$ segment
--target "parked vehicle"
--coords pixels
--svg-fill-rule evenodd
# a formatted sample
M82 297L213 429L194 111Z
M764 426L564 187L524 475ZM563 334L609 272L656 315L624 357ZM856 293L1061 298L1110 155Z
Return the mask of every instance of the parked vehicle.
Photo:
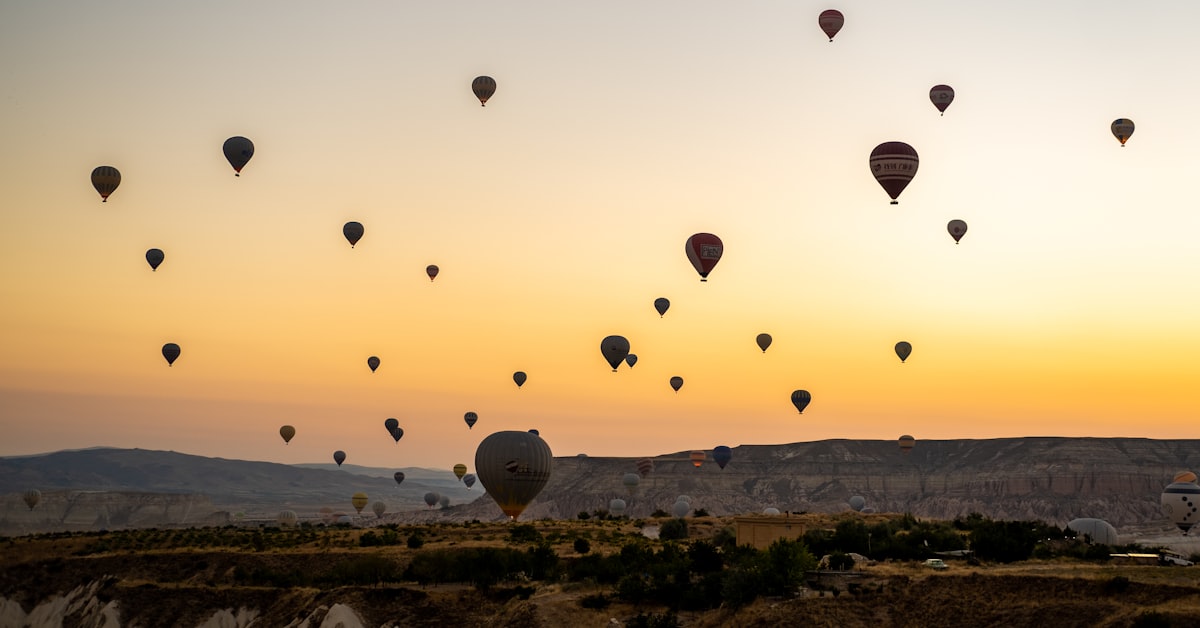
M941 559L928 559L924 561L924 567L931 568L937 570L944 570L948 568L945 562Z

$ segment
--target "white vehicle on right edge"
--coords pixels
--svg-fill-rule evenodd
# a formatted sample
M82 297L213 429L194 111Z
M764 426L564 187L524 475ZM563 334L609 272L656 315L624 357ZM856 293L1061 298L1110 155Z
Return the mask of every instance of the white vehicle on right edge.
M1176 566L1191 566L1195 564L1190 560L1179 553L1168 550L1160 550L1159 555L1159 565Z

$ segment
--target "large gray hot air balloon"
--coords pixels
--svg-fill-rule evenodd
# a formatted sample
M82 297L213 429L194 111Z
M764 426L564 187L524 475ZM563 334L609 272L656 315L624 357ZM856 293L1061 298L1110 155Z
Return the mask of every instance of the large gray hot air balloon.
M1167 516L1185 535L1200 519L1198 508L1200 504L1200 486L1195 483L1181 482L1173 482L1164 489L1160 497L1160 501L1163 511Z
M177 360L181 353L181 350L179 345L175 343L167 343L162 346L161 352L170 367Z
M877 181L885 190L892 200L890 204L898 204L897 198L915 176L918 169L919 161L917 152L909 145L903 142L893 141L880 144L872 152L869 159L870 170Z
M630 351L630 346L628 340L622 336L616 335L612 335L604 338L601 344L601 350L604 357L611 367L613 372L617 372L617 368L628 355Z
M472 91L481 103L481 106L485 106L487 101L494 95L496 88L496 82L491 76L477 76L472 83Z
M491 434L481 442L477 449L475 460L476 475L488 493L506 515L515 520L544 487L550 477L553 460L550 448L540 437L529 432L513 431L502 431Z
M164 260L165 256L164 252L160 249L156 248L152 248L146 251L145 258L154 272Z
M226 140L223 145L223 153L226 158L235 171L235 176L240 176L240 172L254 154L254 144L247 138L239 136L235 136Z
M851 497L848 501L848 503L853 510L858 511L862 511L866 504L865 498L861 496L856 495Z
M1067 527L1081 535L1086 535L1092 543L1106 545L1118 545L1118 532L1113 526L1104 520L1093 518L1078 518L1068 522Z
M29 489L24 492L23 496L23 500L26 504L29 509L31 512L40 501L41 497L41 492L36 489Z
M119 185L121 181L121 174L116 168L109 166L99 166L94 169L91 175L91 181L93 186L102 198L102 202L106 202L108 197L112 194Z
M350 243L352 247L363 237L365 230L362 224L354 221L351 221L344 224L343 229L343 234L346 240Z

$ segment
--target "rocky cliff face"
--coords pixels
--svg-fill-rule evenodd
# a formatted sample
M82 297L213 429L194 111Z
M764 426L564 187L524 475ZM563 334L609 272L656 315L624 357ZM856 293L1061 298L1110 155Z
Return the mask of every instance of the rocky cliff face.
M145 493L121 491L45 491L35 509L29 509L20 500L6 499L0 506L0 534L9 535L48 532L135 528L222 525L230 521L228 513L217 510L207 496L191 494Z

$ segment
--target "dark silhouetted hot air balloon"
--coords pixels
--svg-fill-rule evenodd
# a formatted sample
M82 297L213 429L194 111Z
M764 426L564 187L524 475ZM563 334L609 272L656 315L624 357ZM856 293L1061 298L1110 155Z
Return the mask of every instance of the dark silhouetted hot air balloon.
M625 473L622 478L622 483L631 496L635 493L640 481L640 476L636 473Z
M438 503L442 509L448 508L450 504L450 497L447 495L440 495L439 498Z
M386 430L390 433L395 429L399 427L399 423L397 419L393 418L387 418L384 423Z
M426 272L431 282L434 281L440 270L438 266L430 264L426 268Z
M427 506L432 509L436 505L437 505L440 499L440 495L435 492L428 492L424 495L423 499Z
M663 317L670 306L670 301L666 298L660 297L655 299L654 303L654 307L656 311L660 314L660 318Z
M912 347L911 344L905 341L901 341L896 343L895 347L894 347L896 355L901 359L902 363L909 357L912 351Z
M1164 489L1160 497L1162 509L1167 516L1185 535L1200 519L1200 514L1197 509L1200 504L1200 487L1196 483L1184 482L1173 482Z
M370 356L367 361L368 366L372 372L375 372L381 363L379 358L375 356Z
M766 333L761 333L756 336L756 343L763 353L769 348L773 341L772 336Z
M654 469L654 463L652 459L648 458L642 458L637 461L636 464L639 476L643 478L647 477Z
M36 489L28 489L23 494L23 500L31 512L41 500L41 492Z
M457 479L461 481L463 477L467 472L467 465L460 463L455 465L452 470Z
M165 259L165 253L161 250L156 248L152 248L146 251L145 257L152 270L153 271L157 269Z
M290 441L294 436L296 432L295 428L290 425L284 425L280 427L279 432L280 436L281 436L287 445Z
M801 414L811 401L811 396L809 392L805 390L796 390L791 395L791 400L793 404Z
M707 281L708 276L723 255L723 244L718 236L707 233L697 233L688 238L685 244L685 251L689 260L700 275L702 281Z
M669 383L672 389L676 392L678 392L682 386L684 382L682 377L678 376L674 376L670 378Z
M513 431L501 431L488 436L479 445L475 458L476 474L483 486L505 514L515 520L545 486L550 477L553 461L551 449L539 436L527 432Z
M898 440L898 444L901 450L904 454L908 454L915 446L916 441L914 437L910 435L901 435Z
M351 221L344 224L343 229L343 233L346 240L351 244L352 248L363 236L365 232L363 225L360 223L355 221Z
M384 424L387 430L394 440L397 444L404 434L404 431L395 419L390 419Z
M957 244L961 239L967 230L967 222L957 219L956 219L950 221L947 225L947 230Z
M954 89L947 85L936 85L929 91L929 98L936 108L944 115L945 110L950 106L954 99Z
M690 453L689 458L694 467L698 468L702 465L706 458L705 452L701 450L695 450Z
M896 141L881 143L872 152L869 159L870 170L877 181L892 199L891 204L898 204L897 198L915 176L919 163L917 152L908 144Z
M469 429L473 428L478 420L478 415L474 412L466 412L464 415L464 421L468 426Z
M513 380L520 389L527 380L527 376L525 372L521 371L517 371L512 376Z
M720 446L716 446L712 451L712 458L722 470L729 463L732 457L731 449L727 446L722 445Z
M398 485L404 482L406 475L402 472L398 471L393 474L394 479Z
M173 364L181 354L181 350L179 345L175 343L167 343L162 346L161 352L170 367Z
M638 356L635 354L630 353L630 354L626 356L625 361L627 365L631 368L636 364L638 360Z
M1111 125L1112 134L1118 139L1122 147L1123 147L1134 131L1135 126L1132 120L1120 118L1114 121Z
M338 450L333 453L333 458L336 464L340 467L346 458L346 452Z
M492 97L496 89L496 82L492 77L486 76L477 76L472 83L472 91L481 103L481 106L485 106L487 101Z
M362 510L366 507L369 502L368 497L365 492L358 492L353 494L351 499L352 505L356 510L358 514L361 514Z
M823 11L819 16L818 22L821 29L832 43L834 37L844 25L844 16L840 11L832 9Z
M235 136L226 140L223 145L223 153L226 158L235 171L235 176L240 176L241 171L254 154L254 144L247 138L239 136Z
M616 335L611 335L604 338L601 344L601 350L602 354L611 367L613 372L617 372L618 366L622 363L629 353L630 347L628 340L622 336Z
M121 181L121 174L116 168L109 166L99 166L92 171L91 178L93 186L102 198L102 202L106 202L108 197L116 190Z
M535 435L540 436L540 431L537 429L529 429L528 432Z

